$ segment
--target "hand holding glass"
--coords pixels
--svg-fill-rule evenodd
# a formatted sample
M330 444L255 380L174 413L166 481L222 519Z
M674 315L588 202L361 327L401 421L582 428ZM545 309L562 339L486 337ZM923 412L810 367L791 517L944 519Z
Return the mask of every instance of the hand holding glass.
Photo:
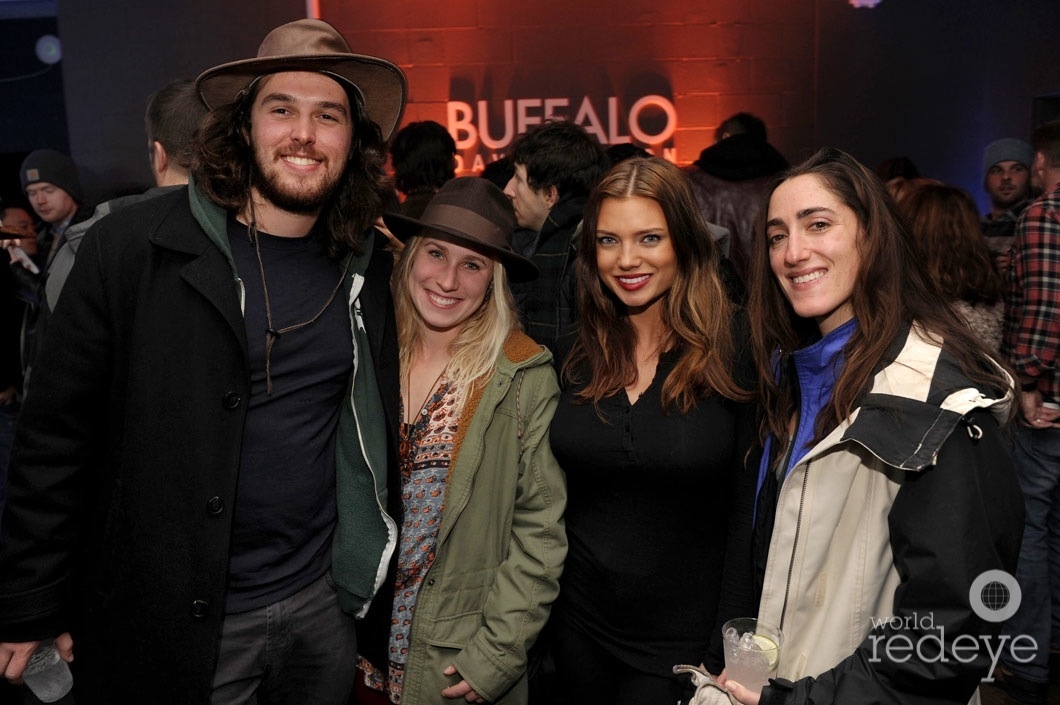
M759 691L768 684L769 678L776 675L779 659L782 634L779 629L759 622L753 618L740 618L727 621L723 627L723 637L725 657L726 678L742 685L749 689Z
M55 702L69 693L72 688L72 675L67 662L63 660L54 641L48 640L41 643L33 653L22 675L24 682L38 699L45 703Z

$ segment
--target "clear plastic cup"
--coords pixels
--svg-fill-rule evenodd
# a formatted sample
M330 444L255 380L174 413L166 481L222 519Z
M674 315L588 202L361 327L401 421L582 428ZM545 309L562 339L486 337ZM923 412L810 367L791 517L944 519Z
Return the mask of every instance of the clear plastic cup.
M739 618L727 621L723 627L723 637L725 656L726 677L752 690L758 690L767 685L770 677L776 676L783 636L780 629L760 622L754 618Z

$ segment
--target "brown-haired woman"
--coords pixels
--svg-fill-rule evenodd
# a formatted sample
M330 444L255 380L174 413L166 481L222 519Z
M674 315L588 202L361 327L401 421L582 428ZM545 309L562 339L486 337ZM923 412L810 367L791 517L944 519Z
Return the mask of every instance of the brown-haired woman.
M843 151L826 148L773 182L767 193L753 259L749 312L765 412L756 519L756 560L762 585L758 617L784 630L777 679L758 693L730 681L726 685L742 703L967 703L992 664L986 648L965 649L998 632L998 606L984 604L981 587L1015 569L1024 505L1000 426L1011 416L1011 379L950 307L925 270L894 204L875 175Z
M728 299L718 271L719 253L699 212L687 179L676 166L657 158L632 158L610 169L587 202L576 264L581 327L563 369L563 394L551 428L552 449L568 477L569 498L566 518L570 549L551 628L560 688L569 701L668 705L686 697L687 677L672 674L675 663L703 663L720 671L720 652L708 658L708 641L719 636L715 621L730 608L719 606L728 521L734 511L749 525L751 479L742 496L736 486L753 432L748 393L741 387L751 372L738 373L739 361L749 360L745 323ZM734 569L750 592L750 559ZM732 611L750 610L750 597Z
M1001 342L1003 310L1002 283L983 235L975 202L966 191L958 187L933 183L925 183L911 190L900 205L907 219L915 247L935 284L950 301L978 338L993 351L998 350Z

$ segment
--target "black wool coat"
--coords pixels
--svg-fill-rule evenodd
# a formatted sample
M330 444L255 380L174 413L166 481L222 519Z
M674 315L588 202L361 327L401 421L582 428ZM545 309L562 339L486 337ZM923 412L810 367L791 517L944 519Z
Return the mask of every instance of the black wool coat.
M75 645L74 679L77 703L207 703L223 618L230 534L249 387L249 369L239 286L226 255L193 214L186 188L113 213L88 232L41 347L16 433L9 492L0 532L0 641L26 641L72 631ZM373 252L359 300L388 414L395 419L398 381L396 335L388 285L392 256L382 249ZM205 211L215 232L224 233L224 212L206 203Z

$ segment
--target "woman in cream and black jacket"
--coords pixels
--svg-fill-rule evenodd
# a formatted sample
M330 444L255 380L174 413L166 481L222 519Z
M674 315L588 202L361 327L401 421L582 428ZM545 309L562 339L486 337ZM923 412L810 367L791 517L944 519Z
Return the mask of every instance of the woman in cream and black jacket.
M1022 499L1001 429L1010 417L1011 378L988 354L935 290L913 253L909 237L883 187L866 168L839 150L825 149L776 180L768 192L754 257L750 311L765 411L755 524L756 561L761 589L758 617L784 630L778 677L758 694L730 681L726 685L742 703L967 703L989 672L1005 607L984 599L982 589L1014 571L1022 526Z

